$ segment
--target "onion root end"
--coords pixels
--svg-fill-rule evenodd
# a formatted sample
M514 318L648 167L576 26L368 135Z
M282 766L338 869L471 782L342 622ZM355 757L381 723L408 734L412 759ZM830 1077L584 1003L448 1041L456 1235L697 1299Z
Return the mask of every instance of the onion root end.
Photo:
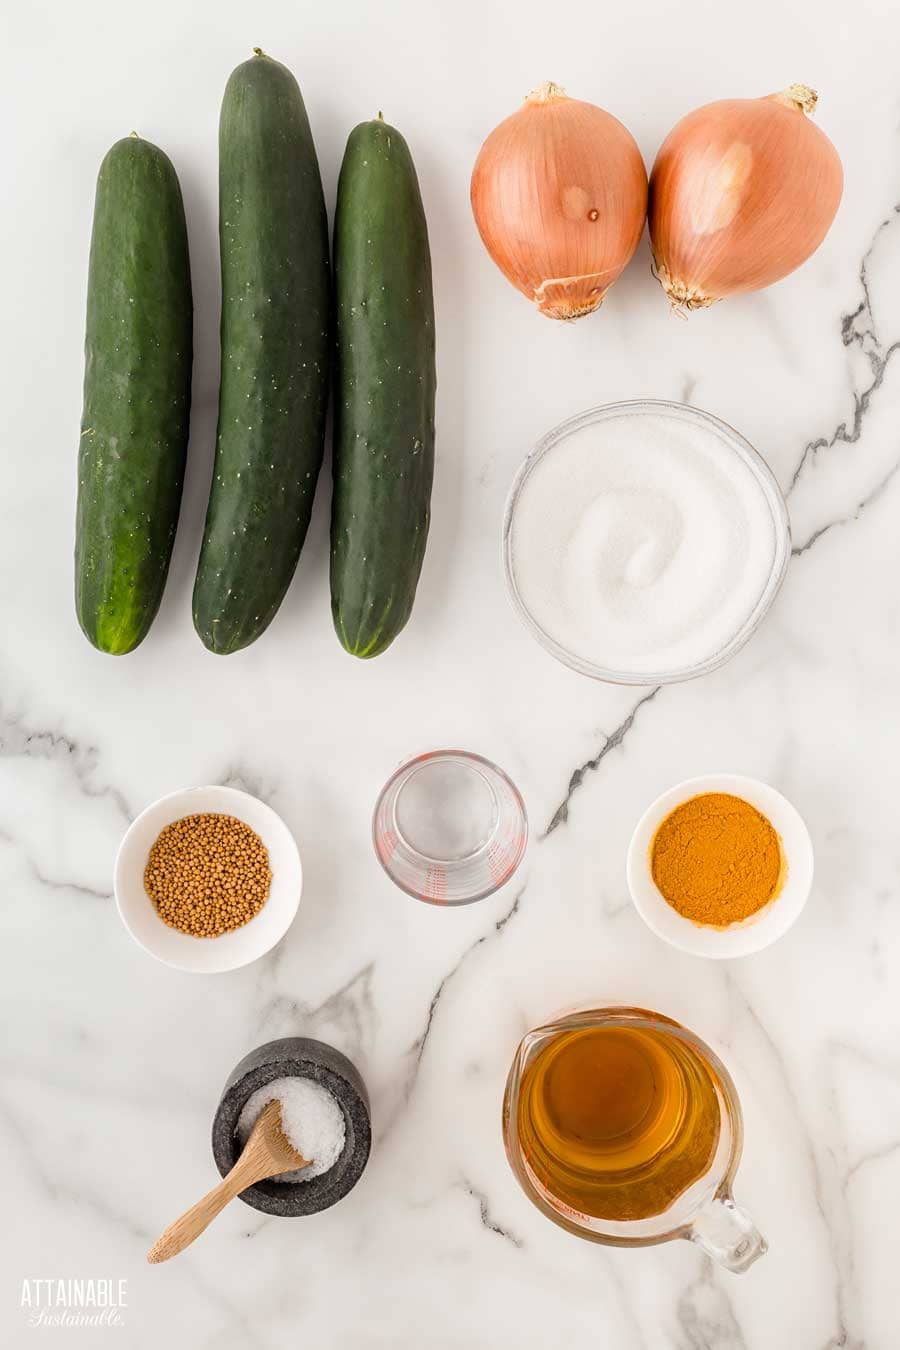
M680 314L709 307L716 303L719 297L712 296L695 286L690 285L673 277L664 265L655 264L653 270L669 301L672 310Z

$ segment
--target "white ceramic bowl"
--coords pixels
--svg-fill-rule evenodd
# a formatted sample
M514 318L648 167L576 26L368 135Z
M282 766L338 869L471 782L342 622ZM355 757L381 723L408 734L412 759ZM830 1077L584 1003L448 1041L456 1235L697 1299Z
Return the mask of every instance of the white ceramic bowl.
M813 876L813 849L807 826L793 805L775 789L761 781L733 774L709 774L684 781L659 796L643 815L632 836L627 855L627 879L631 897L641 917L651 930L675 947L695 955L716 958L736 958L764 949L784 934L795 922L809 897ZM665 818L684 801L702 793L727 793L744 799L766 816L779 834L788 870L780 893L765 908L740 923L722 929L693 923L668 904L653 881L649 854L655 833Z
M115 862L114 882L116 902L121 919L134 940L154 957L173 968L196 973L218 973L242 967L264 955L283 937L296 915L302 888L302 868L297 844L284 822L271 807L249 794L223 785L186 789L167 795L146 808L134 821L123 838ZM182 817L200 813L217 813L235 816L257 832L268 851L272 875L269 897L259 913L245 925L215 938L194 938L164 924L144 888L144 873L150 850L162 829Z

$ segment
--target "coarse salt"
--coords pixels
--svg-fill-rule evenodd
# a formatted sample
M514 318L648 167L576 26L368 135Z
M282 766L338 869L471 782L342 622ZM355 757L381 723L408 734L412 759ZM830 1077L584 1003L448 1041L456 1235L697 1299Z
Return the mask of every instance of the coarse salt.
M344 1148L346 1129L343 1111L332 1093L315 1081L301 1076L290 1076L276 1079L253 1092L244 1104L235 1130L242 1149L258 1117L268 1103L276 1099L280 1101L282 1130L295 1150L310 1162L309 1167L276 1175L271 1180L283 1182L300 1183L321 1175L334 1165Z

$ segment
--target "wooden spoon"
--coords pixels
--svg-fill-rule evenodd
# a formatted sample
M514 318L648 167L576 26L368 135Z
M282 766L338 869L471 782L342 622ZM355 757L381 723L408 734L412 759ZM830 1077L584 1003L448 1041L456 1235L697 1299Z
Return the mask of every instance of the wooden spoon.
M301 1169L310 1165L310 1160L306 1159L293 1148L283 1131L281 1119L281 1103L276 1099L267 1104L255 1122L239 1159L219 1184L165 1230L147 1254L149 1263L160 1263L178 1254L194 1241L227 1204L241 1192L257 1182L283 1172Z

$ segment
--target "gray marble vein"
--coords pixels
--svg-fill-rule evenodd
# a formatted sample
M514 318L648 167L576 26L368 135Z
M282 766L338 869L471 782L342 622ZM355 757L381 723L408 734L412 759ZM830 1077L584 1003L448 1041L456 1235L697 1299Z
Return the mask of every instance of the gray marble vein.
M685 1288L677 1299L676 1312L679 1329L678 1350L747 1350L747 1344L726 1287L729 1276L716 1271L711 1260L703 1256L698 1274Z
M373 987L375 962L367 962L338 988L317 1004L308 1004L299 998L278 992L269 995L260 1010L258 1018L258 1035L271 1039L287 1035L306 1035L328 1039L327 1032L351 1059L360 1059L371 1039L375 1022ZM277 962L273 960L267 972L270 980L277 978Z
M792 551L793 556L797 557L807 553L820 538L834 528L858 521L867 507L879 499L892 481L900 467L899 459L872 489L846 514L831 520L816 528L802 544L793 546Z
M520 1249L525 1245L523 1239L511 1230L500 1224L492 1215L488 1195L473 1185L471 1181L463 1177L459 1183L464 1192L475 1200L478 1205L480 1221L483 1227L488 1231L497 1235L512 1244L515 1248Z
M869 1150L861 1154L850 1167L846 1174L845 1183L849 1183L858 1173L862 1169L893 1157L900 1151L900 1137L881 1147Z
M97 748L83 743L62 732L29 727L19 716L0 709L0 759L33 759L61 763L73 774L81 792L90 797L111 799L126 822L133 820L133 814L122 792L112 784L97 785L94 780L100 754Z
M841 316L840 335L844 348L857 347L865 354L872 378L860 391L853 391L853 415L850 426L843 420L830 436L819 436L806 444L792 476L786 496L795 489L802 475L823 450L829 450L838 445L854 445L861 439L865 419L875 393L881 388L888 366L900 346L900 342L894 342L885 347L878 335L872 309L868 271L872 257L883 236L900 219L900 203L879 225L871 242L865 252L859 270L859 283L864 296L854 310Z
M527 887L523 886L516 892L510 907L494 924L489 932L480 936L466 948L450 970L442 977L429 1005L423 1030L407 1051L410 1064L403 1091L404 1100L408 1103L412 1095L440 1001L448 985L459 973L474 953L486 943L500 935L513 917L518 913L521 900Z
M18 853L23 859L30 876L37 885L52 891L81 895L93 899L108 901L113 898L111 890L107 891L88 886L66 878L52 878L44 874L35 861L17 838L8 831L0 830L0 842Z
M11 1105L5 1099L0 1105L0 1122L7 1138L7 1151L10 1159L15 1158L19 1166L24 1168L46 1199L54 1205L67 1205L94 1215L105 1224L109 1224L148 1245L152 1238L149 1228L138 1222L136 1216L110 1198L109 1187L78 1187L68 1176L60 1174L59 1168L47 1164L40 1145L39 1133L19 1118Z
M275 792L275 788L269 785L262 776L240 761L229 764L223 774L217 781L220 785L234 788L257 797L270 804Z
M686 404L690 404L699 381L698 377L693 374L689 373L684 375L680 395L680 402Z
M873 311L869 272L873 256L878 248L884 246L887 234L895 235L900 213L900 205L896 205L889 216L880 223L862 259L858 278L862 297L855 309L842 315L839 332L843 346L862 354L869 375L860 388L852 387L853 414L850 423L843 419L830 435L816 437L807 443L794 470L786 495L790 498L807 472L815 465L822 453L841 447L854 447L861 441L873 401L883 385L889 367L900 346L900 341L885 342L879 334ZM830 518L813 528L802 542L794 545L792 552L795 557L804 555L825 535L835 527L858 521L867 507L879 499L893 479L900 465L899 456L878 481L838 516Z
M599 751L572 772L565 796L553 814L541 838L545 839L559 827L568 821L569 808L572 797L581 787L587 774L596 771L605 758L613 751L623 745L625 739L634 724L635 719L641 708L655 699L662 686L657 686L639 698L623 721L606 737Z
M441 977L427 1009L423 1029L403 1054L404 1063L394 1104L383 1111L374 1122L375 1132L379 1145L383 1145L412 1099L437 1011L447 987L468 963L475 952L499 936L517 913L526 888L524 884L517 890L509 907L487 933L481 935L466 948L450 969Z

